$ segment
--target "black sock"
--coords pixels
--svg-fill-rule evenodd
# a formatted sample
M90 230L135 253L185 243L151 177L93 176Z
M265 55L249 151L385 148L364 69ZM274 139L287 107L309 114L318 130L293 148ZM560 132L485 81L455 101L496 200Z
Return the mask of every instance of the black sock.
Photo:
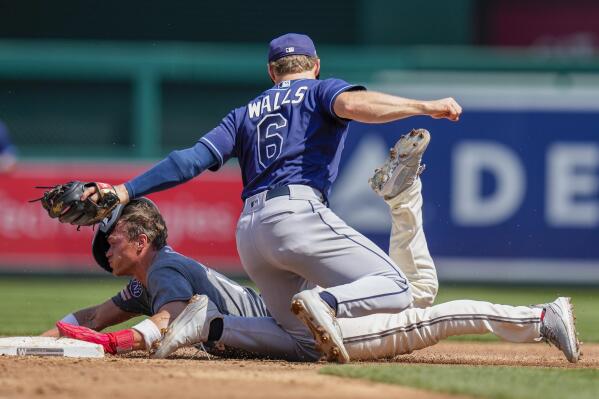
M220 340L221 337L223 332L223 319L221 318L214 318L210 323L208 341L216 341Z
M333 310L336 316L337 312L337 308L338 304L337 300L333 295L326 291L323 291L319 293L319 294L322 300L326 302Z

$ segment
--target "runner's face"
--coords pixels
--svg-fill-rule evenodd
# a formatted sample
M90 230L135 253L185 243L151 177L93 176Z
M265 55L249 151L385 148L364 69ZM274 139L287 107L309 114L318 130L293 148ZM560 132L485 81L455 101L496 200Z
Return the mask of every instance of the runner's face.
M107 241L110 246L106 254L109 263L113 271L113 275L118 276L128 276L132 275L134 266L139 253L139 247L135 241L130 241L127 235L123 224L119 222L109 236Z

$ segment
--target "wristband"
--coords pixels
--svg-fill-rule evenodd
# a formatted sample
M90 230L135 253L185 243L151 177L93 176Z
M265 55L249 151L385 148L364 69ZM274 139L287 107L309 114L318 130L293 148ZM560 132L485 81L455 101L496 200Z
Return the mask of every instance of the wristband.
M80 325L77 319L72 312L62 318L60 321L68 324L78 326Z
M111 342L114 349L114 353L124 353L128 352L132 350L134 345L134 334L132 329L128 329L110 333L105 334L112 337Z
M140 333L144 339L146 350L150 351L152 347L153 343L161 339L161 333L156 324L149 319L146 319L131 328L134 329Z

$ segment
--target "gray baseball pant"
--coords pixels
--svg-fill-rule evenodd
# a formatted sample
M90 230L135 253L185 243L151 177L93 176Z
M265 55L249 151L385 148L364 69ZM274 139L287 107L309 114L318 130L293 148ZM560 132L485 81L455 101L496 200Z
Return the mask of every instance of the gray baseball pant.
M411 306L412 294L406 277L386 253L368 239L345 223L323 204L321 194L315 189L301 185L289 185L290 195L277 197L267 200L265 191L247 199L237 226L236 234L238 251L245 270L258 287L269 311L281 327L309 352L314 352L314 343L312 335L305 325L289 311L292 296L303 290L320 286L333 295L338 302L337 318L365 316L374 313L397 313Z

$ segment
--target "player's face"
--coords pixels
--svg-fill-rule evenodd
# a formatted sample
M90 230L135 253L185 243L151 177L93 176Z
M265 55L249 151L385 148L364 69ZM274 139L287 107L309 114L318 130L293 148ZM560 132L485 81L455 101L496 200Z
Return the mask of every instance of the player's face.
M133 274L133 270L139 253L138 246L135 241L130 241L123 224L118 222L117 224L112 232L108 237L107 241L110 246L106 254L109 263L115 276L129 276Z

